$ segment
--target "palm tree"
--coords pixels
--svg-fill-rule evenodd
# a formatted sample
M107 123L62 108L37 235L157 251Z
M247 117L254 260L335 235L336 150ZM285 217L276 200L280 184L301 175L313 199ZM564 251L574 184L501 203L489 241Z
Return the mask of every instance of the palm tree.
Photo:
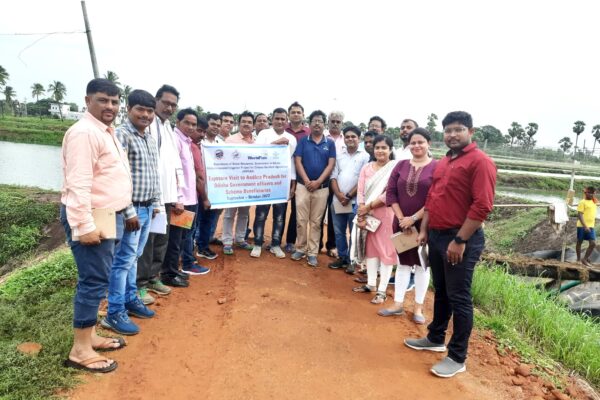
M106 79L110 81L116 85L116 86L120 87L121 83L119 82L119 78L117 74L115 72L108 70L104 77Z
M600 141L600 124L596 124L592 129L592 133L595 140L594 141L593 149L592 151L592 155L593 155L595 150L595 146L598 141Z
M34 83L31 88L32 92L32 97L34 97L36 98L36 102L39 102L39 96L45 93L45 89L43 85L39 83Z
M512 122L511 126L512 127L508 129L508 135L510 138L510 146L512 149L512 146L516 138L517 141L522 139L524 132L525 132L521 125L517 122Z
M10 107L11 112L12 112L13 106L13 98L16 97L16 93L13 88L14 87L9 86L5 86L3 92L7 106Z
M5 86L7 81L8 81L9 75L9 74L4 67L0 66L0 87L1 87Z
M574 123L573 132L576 133L576 139L574 149L574 157L576 156L578 139L579 135L584 131L586 123L582 121L577 121Z
M559 146L564 153L566 154L567 150L568 152L572 145L571 139L568 137L564 137L558 141L559 145Z
M51 93L51 97L59 104L59 112L61 120L63 119L62 112L61 103L66 95L66 87L61 81L55 81L49 85L47 92Z

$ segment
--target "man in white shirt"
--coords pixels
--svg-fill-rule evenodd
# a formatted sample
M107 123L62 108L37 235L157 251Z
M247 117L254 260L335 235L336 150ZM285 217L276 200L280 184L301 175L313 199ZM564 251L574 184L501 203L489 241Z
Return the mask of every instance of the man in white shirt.
M332 224L334 228L336 245L339 259L328 266L333 269L346 268L350 265L348 234L352 229L352 222L355 216L355 207L357 188L360 171L369 161L370 155L364 150L359 149L359 144L361 133L360 129L355 126L347 126L343 131L345 146L341 153L336 155L336 163L333 172L331 176L330 187L333 193L333 198L331 207L332 211Z
M408 160L412 159L412 154L407 139L410 132L418 127L417 122L411 119L404 119L401 124L400 131L400 137L403 143L403 149L394 149L395 159L400 160Z
M179 93L173 86L164 85L157 91L156 98L155 118L149 127L149 132L158 148L158 163L161 199L161 212L166 212L166 217L170 218L170 210L175 209L177 214L183 212L183 205L180 199L179 187L183 182L183 170L176 144L174 133L169 119L176 110L179 97ZM137 285L140 290L140 296L145 304L153 302L153 298L145 290L161 295L167 295L171 292L170 288L162 283L158 276L166 254L168 242L169 225L167 223L166 234L150 233L142 255L138 260L137 279ZM182 273L179 280L186 280L187 275Z
M293 157L297 144L296 138L291 134L285 130L288 118L287 111L283 108L276 108L272 114L272 127L261 131L257 138L256 144L265 144L288 145L291 163L290 178L291 176L290 193L288 199L292 198L295 192L296 179L295 166ZM281 241L284 228L287 209L287 202L272 204L273 210L273 218L272 238L270 252L279 258L285 258L285 254L281 247ZM265 222L267 218L271 205L260 205L256 207L254 224L253 228L254 232L254 246L250 255L253 257L260 257L263 243Z

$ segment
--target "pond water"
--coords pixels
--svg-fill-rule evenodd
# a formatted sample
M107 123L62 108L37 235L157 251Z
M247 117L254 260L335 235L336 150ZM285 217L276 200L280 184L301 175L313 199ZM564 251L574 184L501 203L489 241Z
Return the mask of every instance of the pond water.
M62 185L61 148L56 146L16 143L0 141L0 184L13 184L27 186L32 186L59 191Z
M566 200L566 192L558 191L552 191L538 190L526 188L498 187L495 192L499 195L517 198L542 203L554 203ZM577 204L580 198L576 194L574 198L574 203Z

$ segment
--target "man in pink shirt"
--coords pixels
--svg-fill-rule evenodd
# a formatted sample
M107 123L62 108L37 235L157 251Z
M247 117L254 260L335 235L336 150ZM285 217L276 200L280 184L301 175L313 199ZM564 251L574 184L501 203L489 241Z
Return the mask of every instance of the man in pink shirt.
M61 220L78 269L78 281L74 301L74 342L64 366L94 372L110 372L117 368L116 361L101 356L95 351L117 349L126 345L122 338L103 338L97 335L95 329L99 304L106 295L115 246L115 239L105 239L95 223L92 213L93 209L103 209L121 213L132 201L132 186L127 155L123 151L111 125L116 117L120 103L120 90L111 82L105 79L94 79L88 83L85 98L87 110L83 118L72 126L63 137L62 162L64 178L61 199ZM122 219L115 216L116 233L123 232Z

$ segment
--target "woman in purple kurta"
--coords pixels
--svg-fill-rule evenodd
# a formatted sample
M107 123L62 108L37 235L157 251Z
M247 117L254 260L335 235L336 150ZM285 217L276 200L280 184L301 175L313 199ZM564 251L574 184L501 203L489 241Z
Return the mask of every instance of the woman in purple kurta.
M419 229L426 197L432 182L433 173L438 162L429 156L429 146L431 139L429 132L422 128L417 128L410 133L408 138L413 159L400 161L391 173L386 192L386 205L390 206L394 212L393 228L393 233L414 228ZM409 281L412 268L415 267L415 307L413 319L416 323L422 324L426 321L422 312L423 304L429 281L430 272L428 266L421 264L417 247L399 254L400 263L396 269L394 304L392 308L379 310L379 315L383 316L402 315L404 298Z

